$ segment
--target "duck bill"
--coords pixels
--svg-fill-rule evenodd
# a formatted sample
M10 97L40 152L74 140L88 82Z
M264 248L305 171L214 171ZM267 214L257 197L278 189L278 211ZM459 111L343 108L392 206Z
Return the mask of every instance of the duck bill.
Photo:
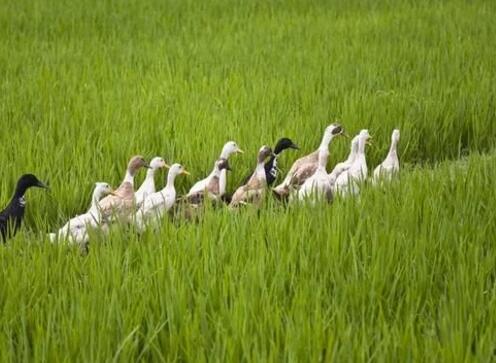
M370 137L366 140L366 144L372 146L372 144L373 146L372 137Z
M38 181L36 185L37 187L49 190L50 189L48 185L40 181Z
M151 169L151 166L148 164L144 164L143 167L149 169Z
M237 153L244 154L244 151L242 149L238 148L236 151Z
M298 145L297 147L297 145L293 143L288 147L292 149L298 150L300 149Z
M350 138L349 134L347 134L347 133L343 131L340 135L348 139Z
M179 174L185 175L188 176L192 175L188 172L189 171L184 170Z
M109 193L109 194L114 196L118 196L118 195L115 190L111 190Z
M162 167L162 168L169 169L170 169L170 165L166 164L165 163Z

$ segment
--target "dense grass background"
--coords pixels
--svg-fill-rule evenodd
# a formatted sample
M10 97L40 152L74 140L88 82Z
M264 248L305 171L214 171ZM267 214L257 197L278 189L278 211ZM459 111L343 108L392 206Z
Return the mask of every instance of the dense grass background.
M1 360L92 361L168 360L281 361L373 360L490 361L496 348L495 233L495 146L496 4L488 1L190 1L8 0L0 2L0 201L5 205L20 174L29 171L51 181L51 195L30 190L28 216L24 231L0 250L0 356ZM283 208L269 198L266 209L232 215L226 211L209 211L200 224L165 225L159 234L149 233L139 239L130 231L113 230L107 242L97 238L88 257L81 257L76 249L49 245L42 235L87 206L94 181L103 180L118 186L129 156L138 153L184 163L194 176L177 181L181 192L209 171L224 142L234 138L248 154L232 158L231 191L253 165L256 153L262 143L273 144L280 136L292 137L306 153L318 145L324 127L339 118L350 134L368 127L377 144L367 152L371 167L384 158L393 126L402 128L400 155L405 168L399 181L384 189L367 188L359 200L339 200L331 207ZM331 164L345 157L349 145L342 139L331 146ZM300 153L287 152L280 163L285 170Z

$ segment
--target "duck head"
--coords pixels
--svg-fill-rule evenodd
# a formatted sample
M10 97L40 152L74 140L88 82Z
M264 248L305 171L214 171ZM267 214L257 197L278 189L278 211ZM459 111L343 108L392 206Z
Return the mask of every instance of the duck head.
M23 174L19 179L17 183L15 195L16 193L16 196L20 196L24 195L25 191L30 188L32 187L36 187L40 188L49 189L49 187L44 183L39 180L35 175L31 174Z
M271 148L269 146L265 145L261 147L259 151L257 161L258 159L258 163L263 163L270 157L274 155Z
M365 148L365 145L371 145L371 138L372 138L367 129L362 129L358 135L358 145L359 151L363 152Z
M235 153L244 153L244 151L240 149L236 142L232 141L228 141L224 146L222 150L221 157L221 158L226 159L228 159L230 155L234 154Z
M190 175L190 173L180 164L176 163L172 165L169 170L169 175L177 176L180 175Z
M291 139L287 138L281 138L277 143L275 147L274 152L276 155L287 149L291 148L292 149L299 150L299 148Z
M164 168L170 168L170 166L166 164L163 158L161 157L154 157L151 161L149 165L151 170L156 170Z
M150 168L150 167L146 161L143 156L139 155L132 157L128 165L128 171L131 176L133 176L138 172L140 168L144 167L146 168Z
M344 136L344 128L338 123L334 123L332 124L331 124L326 128L325 133L326 135L335 136L340 136L338 135Z
M331 124L325 129L323 138L322 139L319 149L327 149L331 140L335 137L338 136L346 136L344 132L344 128L338 123L335 123Z
M100 200L104 197L108 195L116 195L114 191L108 183L104 182L96 182L95 185L94 193L95 199Z
M97 202L108 195L116 195L110 184L103 182L96 182L95 184L95 188L93 192L93 200Z

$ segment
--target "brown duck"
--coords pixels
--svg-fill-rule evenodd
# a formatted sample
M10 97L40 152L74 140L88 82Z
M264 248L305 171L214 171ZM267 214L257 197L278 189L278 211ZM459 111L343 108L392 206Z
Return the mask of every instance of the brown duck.
M259 151L257 158L257 165L254 172L246 184L243 185L238 188L233 195L231 200L230 207L236 207L250 203L258 205L260 204L264 196L267 185L265 170L265 163L267 159L273 155L272 149L268 146L264 145Z
M149 166L142 156L138 155L131 158L128 164L125 176L120 186L114 191L114 195L109 195L101 200L99 204L103 218L107 219L112 216L116 217L122 222L127 222L134 213L135 207L134 177L141 167L149 168Z
M307 179L315 173L319 165L319 152L322 150L328 152L328 148L330 143L333 138L340 135L344 135L342 126L338 123L333 123L326 128L320 145L317 150L295 161L292 166L286 177L281 184L274 188L273 191L279 198L285 198L288 196L292 189L298 189L305 181Z

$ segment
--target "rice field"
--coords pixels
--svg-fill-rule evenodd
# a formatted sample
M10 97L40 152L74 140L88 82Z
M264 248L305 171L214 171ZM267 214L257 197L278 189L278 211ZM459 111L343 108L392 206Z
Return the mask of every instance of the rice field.
M280 1L66 0L0 1L0 209L8 202L19 175L29 171L50 182L51 191L29 190L27 216L21 232L0 248L0 361L128 362L133 361L228 361L273 362L386 361L487 362L496 360L496 197L496 46L496 3L479 0L414 1L294 0ZM207 209L199 223L163 221L160 231L137 235L132 228L112 228L108 237L95 234L86 257L76 248L50 243L45 235L88 207L94 182L103 180L118 187L130 156L137 154L183 163L193 175L176 180L179 193L184 194L194 182L208 174L225 141L234 139L246 153L232 157L227 189L232 192L255 165L257 150L264 144L273 145L281 137L291 137L302 150L285 152L277 165L286 172L295 159L317 148L325 126L338 119L350 135L366 127L374 137L374 146L367 149L369 172L386 156L393 127L401 128L399 151L402 169L398 179L382 187L365 186L358 198L339 198L331 205L283 206L269 195L260 210L248 208L235 214L226 209ZM329 168L347 156L349 141L340 138L331 144ZM164 185L164 172L157 176L158 186Z

